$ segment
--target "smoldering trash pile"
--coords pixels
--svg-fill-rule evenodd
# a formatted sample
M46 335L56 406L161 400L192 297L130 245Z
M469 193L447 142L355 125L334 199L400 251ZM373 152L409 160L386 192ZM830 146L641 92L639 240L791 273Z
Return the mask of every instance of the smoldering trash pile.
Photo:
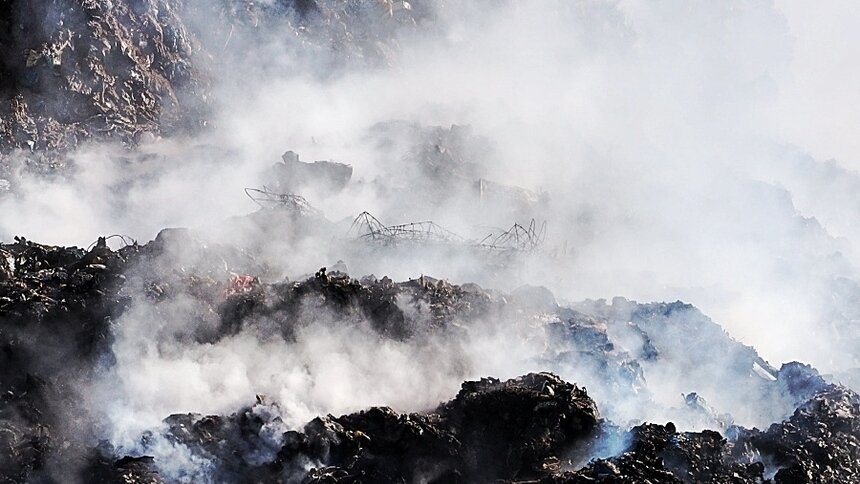
M438 99L435 84L463 84L454 70L505 51L482 39L511 38L529 54L502 58L517 64L558 43L541 44L540 32L557 27L553 8L571 31L564 52L599 73L643 61L654 46L642 10L612 2L450 4L436 1L246 0L0 0L0 468L0 483L706 483L840 483L860 480L860 403L855 354L860 278L853 270L852 232L797 179L847 179L829 198L860 184L851 172L788 155L791 169L773 185L732 165L724 182L708 170L700 187L689 172L633 170L630 195L604 189L627 176L609 158L627 156L625 149L600 150L600 137L579 133L577 156L599 161L569 172L559 161L545 177L527 177L534 148L557 134L533 109L541 93L524 93L529 109L516 111L487 83L493 116L473 118L462 106L480 92ZM744 325L719 326L687 296L730 318L751 310L765 329L733 337ZM652 133L628 138L638 157L671 157L674 147ZM824 350L778 360L772 346L752 346L772 339ZM703 209L667 194L674 175L689 183ZM350 98L373 99L349 109L360 114L328 131ZM267 116L272 92L292 89L283 111ZM494 119L507 109L528 120L527 129ZM535 130L534 145L520 150L505 140ZM594 298L617 285L628 297ZM401 108L424 95L420 115ZM776 236L760 229L773 219L781 222ZM763 252L774 257L774 269L755 259ZM786 310L799 295L797 322ZM769 20L770 5L753 13ZM428 78L431 95L417 87ZM667 196L653 207L646 198Z
M528 287L503 295L470 284L459 286L426 277L405 282L367 277L359 281L341 272L321 271L297 282L265 283L244 273L266 274L246 253L227 247L202 246L185 231L169 230L146 245L130 244L114 252L101 240L89 250L46 246L22 239L2 246L3 376L3 474L10 483L46 479L63 467L78 469L84 482L163 482L206 477L218 482L467 482L503 480L507 482L787 482L848 482L858 471L860 396L847 388L826 382L814 369L796 362L773 369L752 350L728 338L716 325L687 304L641 304L621 299L562 307L545 290ZM719 367L745 369L745 378L717 373L703 388L719 402L729 401L719 391L740 395L762 408L742 408L776 421L763 431L735 425L730 415L717 413L700 395L688 394L670 412L683 421L700 421L715 430L683 432L672 424L641 423L626 429L606 418L588 390L548 372L531 373L503 381L492 377L466 382L450 400L421 412L401 413L387 407L372 407L349 414L319 416L293 429L277 400L260 393L229 415L178 414L166 416L162 426L142 432L132 450L92 440L92 429L67 427L97 410L78 406L77 388L117 362L111 355L117 325L140 303L140 298L157 313L176 311L176 304L193 304L200 319L186 334L178 328L169 337L188 345L212 346L243 332L287 346L298 344L308 327L325 324L364 325L379 338L411 346L428 345L441 336L464 345L486 329L479 320L517 322L504 330L541 341L540 366L558 371L568 366L584 368L605 402L638 401L651 406L646 374L660 367L676 346L690 348L687 364L695 365L695 345L720 345L724 358ZM162 475L160 458L169 459L182 448L189 466L175 474ZM619 341L639 341L632 354L622 350Z

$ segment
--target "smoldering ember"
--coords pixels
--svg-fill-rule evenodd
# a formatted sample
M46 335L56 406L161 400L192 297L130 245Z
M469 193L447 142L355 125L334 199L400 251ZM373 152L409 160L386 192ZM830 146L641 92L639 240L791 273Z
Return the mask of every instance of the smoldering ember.
M857 57L860 5L776 0L729 2L338 0L0 0L0 483L452 483L860 483L860 233Z

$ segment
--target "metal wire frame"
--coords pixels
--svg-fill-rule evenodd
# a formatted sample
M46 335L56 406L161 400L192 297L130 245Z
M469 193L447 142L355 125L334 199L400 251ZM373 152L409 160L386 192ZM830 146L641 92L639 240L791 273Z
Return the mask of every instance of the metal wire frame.
M121 234L112 234L114 235L105 236L103 240L107 241L118 238L122 242L121 248L131 246L137 244L136 240L129 236ZM87 247L87 251L91 250L91 249L97 245L99 241L97 239Z
M263 208L270 208L280 206L289 206L304 209L311 209L311 206L305 198L299 195L274 192L263 185L262 189L248 188L244 189L246 195L259 206Z
M493 232L478 242L466 239L450 231L431 221L425 221L387 226L369 212L364 211L355 218L347 234L348 237L388 246L396 245L400 243L427 243L456 244L497 251L507 251L530 252L538 250L545 240L546 232L546 221L538 226L537 222L533 219L527 227L516 223L508 230L503 231L497 235Z
M371 241L385 245L395 245L399 243L461 243L466 242L464 238L450 231L431 221L424 221L386 226L370 213L365 211L357 216L348 232L348 236Z
M485 237L478 245L484 248L495 250L511 250L529 252L538 250L545 240L546 234L546 223L545 220L539 227L533 218L527 227L516 223L509 229L497 235L492 233Z

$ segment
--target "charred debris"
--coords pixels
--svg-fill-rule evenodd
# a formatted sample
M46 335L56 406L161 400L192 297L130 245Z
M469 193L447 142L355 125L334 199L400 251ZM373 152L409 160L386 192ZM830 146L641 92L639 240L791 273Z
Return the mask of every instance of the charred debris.
M851 481L860 471L860 397L848 388L831 383L809 367L795 362L775 369L749 348L736 342L694 307L681 303L640 304L620 298L560 305L547 289L526 286L507 293L425 277L399 282L383 277L352 277L342 264L293 281L275 278L276 271L257 261L251 249L210 242L188 229L166 229L146 245L122 236L102 237L87 248L45 246L22 238L0 246L0 474L6 482L64 482L70 474L82 482L303 482L307 483L410 482L520 482L535 483L644 482L806 483ZM316 325L365 326L380 338L419 345L435 337L458 343L483 338L490 328L502 326L515 339L543 348L531 364L544 371L502 381L491 377L476 380L464 370L461 390L449 401L413 414L379 406L343 415L321 415L297 429L286 426L279 403L264 395L248 395L249 405L228 415L166 414L162 426L143 433L133 448L117 447L101 438L94 413L80 392L116 363L112 344L126 313L141 301L168 315L179 300L194 313L194 324L167 332L184 345L213 345L241 333L291 343L304 328ZM331 161L305 163L290 151L271 173L272 186L245 190L261 210L242 219L247 223L276 214L286 217L294 233L330 233L338 228L295 191L334 193L348 188L353 168ZM479 239L466 239L430 221L387 226L365 211L356 218L346 238L374 247L442 245L516 255L539 250L547 229L543 224L514 225ZM619 420L624 404L659 408L651 394L649 375L661 375L661 384L685 389L674 405L662 409L668 420L659 423ZM192 473L178 474L153 451L166 442L200 464ZM447 154L453 170L472 170L445 147L432 152ZM450 136L461 128L428 130L435 136ZM761 429L737 424L735 420L762 422ZM710 429L697 432L679 431L691 427ZM674 376L666 368L685 368Z
M338 237L373 248L417 247L427 249L442 247L485 256L515 256L533 253L549 254L543 247L547 237L547 222L536 219L544 213L549 194L489 181L485 176L480 164L470 161L476 146L484 146L468 126L424 127L406 123L389 123L374 127L372 134L382 145L395 142L388 137L404 136L409 146L398 162L410 168L394 170L385 178L372 180L371 184L384 191L403 191L403 213L422 213L435 204L434 200L462 197L484 214L506 213L527 223L516 222L506 227L479 227L477 236L463 236L431 220L420 220L388 225L368 211L360 212ZM318 197L330 196L349 188L353 178L353 166L329 160L305 162L294 151L288 151L264 176L270 182L260 188L246 188L245 193L266 213L291 213L311 224L315 218L320 226L332 225L302 194L311 193ZM413 179L414 173L421 179Z
M398 55L398 36L432 22L433 11L419 2L385 0L378 2L343 2L336 0L282 0L259 2L243 0L80 0L47 0L43 1L5 0L0 3L0 161L0 180L9 181L9 159L23 159L26 169L42 173L57 173L72 168L67 154L90 141L110 141L132 147L152 137L180 137L202 131L212 124L212 79L238 58L248 58L247 45L262 45L271 40L271 31L278 31L279 48L301 58L313 58L322 66L318 75L323 76L347 67L385 67Z
M193 299L203 317L190 334L176 334L191 344L211 344L238 332L275 327L285 342L293 337L297 324L324 324L298 314L337 314L330 324L361 324L366 320L380 337L406 341L446 333L462 339L482 328L480 321L517 319L525 322L508 330L545 334L547 345L541 366L564 370L563 362L588 368L595 376L586 387L597 389L605 403L647 397L647 368L683 354L696 366L696 345L719 345L722 360L709 363L747 370L714 375L714 385L702 385L713 408L699 394L685 394L674 411L679 418L699 417L715 430L682 433L671 423L639 423L622 428L608 418L587 390L550 373L535 373L504 381L491 378L465 382L451 401L419 413L400 413L382 406L342 416L320 416L298 430L285 427L277 402L259 394L253 404L224 417L187 414L165 416L165 427L140 436L140 450L159 437L184 448L207 465L208 478L216 482L712 482L741 483L850 482L860 471L860 397L847 388L828 382L810 367L795 363L773 369L751 349L734 341L693 307L682 304L641 304L621 299L560 306L546 289L526 287L505 295L468 284L460 286L426 277L403 282L367 277L357 280L342 272L323 270L304 280L266 282L267 268L242 250L202 242L192 231L172 229L143 245L130 241L113 251L102 238L88 250L41 245L24 239L0 246L0 473L6 482L56 482L59 469L74 469L84 482L170 482L177 477L161 471L158 460L143 452L129 455L98 439L86 425L88 414L71 382L91 380L112 363L112 334L131 304L142 298L158 307L179 296ZM761 430L733 425L731 415L719 413L721 388L773 412L773 424ZM615 381L613 388L600 387L599 381Z
M484 213L504 213L519 217L531 217L527 223L515 222L506 228L480 227L478 236L463 236L431 220L421 220L387 225L368 211L360 212L347 227L337 227L303 195L310 193L319 198L332 196L364 181L353 181L354 168L348 164L331 160L301 161L298 153L289 150L264 175L267 185L245 188L245 194L261 209L251 217L260 220L261 227L273 219L288 218L291 224L299 223L316 228L312 230L372 249L416 248L430 250L442 248L487 257L506 257L537 253L548 255L550 251L544 251L547 234L547 223L536 219L544 209L548 196L544 191L539 194L524 188L499 184L482 177L484 171L467 159L469 147L479 143L468 126L434 127L420 127L405 123L392 123L384 129L376 127L377 135L384 141L395 125L411 144L402 162L423 175L424 181L413 180L411 175L372 180L371 185L384 185L384 190L401 190L395 187L411 187L409 195L404 197L407 213L423 213L434 204L433 198L449 198L462 196ZM413 171L400 169L393 173Z
M620 298L562 305L544 288L524 287L507 294L427 277L398 282L385 277L353 277L342 267L325 268L295 281L280 279L249 250L207 241L188 229L167 229L145 245L120 236L101 238L87 248L48 246L21 238L0 245L0 483L114 482L119 483L210 482L401 483L415 482L628 483L853 483L860 474L860 396L798 362L774 368L691 306L679 302L642 304ZM334 0L248 1L133 0L36 1L0 0L0 194L14 190L13 158L24 158L27 170L52 173L68 169L65 154L91 140L107 140L133 146L152 136L182 136L210 124L211 74L275 24L297 55L329 60L325 72L351 65L386 66L398 55L398 35L432 23L433 12L420 1L343 2ZM133 450L103 440L97 415L81 390L116 364L113 343L126 312L141 301L168 314L178 298L195 311L195 324L168 334L188 345L211 345L242 332L291 342L304 325L365 325L381 339L417 343L443 335L456 342L483 337L493 326L542 348L532 366L546 371L504 380L464 374L461 390L448 401L412 414L378 406L343 415L321 415L297 429L285 426L278 402L264 395L247 395L248 405L228 415L165 414L162 427L143 433ZM395 121L372 128L377 149L411 170L390 170L400 176L371 182L414 212L454 191L528 222L467 239L428 220L387 225L365 211L355 220L347 237L375 246L444 244L503 253L537 252L547 236L539 216L548 194L491 181L481 164L491 150L465 126L431 127ZM350 187L353 169L331 160L306 163L289 151L270 173L271 184L245 191L262 208L242 223L276 215L290 219L295 233L330 234L337 230L300 193L332 194ZM620 402L653 408L648 379L685 390L662 422L620 421ZM196 475L176 475L149 450L164 441L185 450L200 467ZM199 22L213 13L229 22ZM760 421L757 427L735 422Z
M369 212L363 212L355 218L346 237L383 247L410 244L425 245L429 244L458 245L465 248L484 249L491 252L504 253L524 253L538 251L546 238L546 221L539 226L534 219L526 226L516 223L507 230L500 229L479 240L469 240L431 221L422 221L386 226Z

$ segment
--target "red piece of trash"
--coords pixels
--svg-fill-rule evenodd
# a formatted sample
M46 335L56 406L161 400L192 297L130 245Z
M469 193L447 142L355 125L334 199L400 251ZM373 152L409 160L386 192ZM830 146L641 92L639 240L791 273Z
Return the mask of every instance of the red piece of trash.
M233 295L251 292L259 283L257 277L250 275L246 275L232 274L230 278L229 285L225 292L225 297L229 297Z

